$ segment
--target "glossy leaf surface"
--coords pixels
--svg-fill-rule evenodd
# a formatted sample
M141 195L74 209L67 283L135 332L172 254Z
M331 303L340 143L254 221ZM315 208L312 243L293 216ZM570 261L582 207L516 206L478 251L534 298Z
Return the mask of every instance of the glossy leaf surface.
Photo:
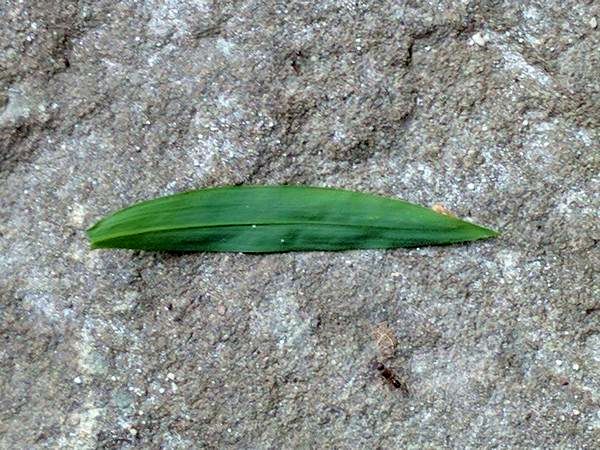
M87 231L93 248L119 248L172 251L244 252L252 253L321 250L337 250L408 247L449 244L493 237L499 235L495 231L404 201L368 194L336 189L295 186L239 186L202 189L155 199L137 204L117 212L101 220Z

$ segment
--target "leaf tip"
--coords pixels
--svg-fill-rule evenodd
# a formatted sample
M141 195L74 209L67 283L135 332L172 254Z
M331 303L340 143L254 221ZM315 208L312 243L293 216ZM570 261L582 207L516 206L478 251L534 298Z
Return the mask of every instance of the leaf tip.
M479 227L481 232L482 232L482 237L483 239L494 238L501 236L502 233L499 231L484 227Z

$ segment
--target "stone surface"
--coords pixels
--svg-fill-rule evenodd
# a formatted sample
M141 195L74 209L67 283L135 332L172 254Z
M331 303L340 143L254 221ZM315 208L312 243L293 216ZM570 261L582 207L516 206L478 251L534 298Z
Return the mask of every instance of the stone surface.
M0 4L0 399L0 448L515 448L598 448L600 441L600 301L598 240L600 236L600 31L593 25L600 9L595 1L295 2L170 0L122 1L11 1ZM251 255L235 254L165 254L123 251L89 251L84 230L103 215L136 201L193 188L234 183L295 183L341 187L390 195L427 205L440 202L455 213L504 232L499 239L469 245L407 250ZM396 334L399 348L387 362L408 385L408 396L388 388L369 364L378 355L372 329L384 320Z

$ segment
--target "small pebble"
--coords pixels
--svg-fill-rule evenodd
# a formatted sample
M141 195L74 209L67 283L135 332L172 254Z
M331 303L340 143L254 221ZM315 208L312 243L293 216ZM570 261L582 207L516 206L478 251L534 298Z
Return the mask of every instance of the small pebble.
M131 428L130 427L129 432L132 436L136 436L138 432L135 428Z
M589 24L592 29L596 29L598 25L598 23L596 17L592 17L589 22Z
M572 367L575 371L579 370L580 366L576 363L574 363Z
M483 35L479 32L477 33L475 33L472 37L473 42L479 46L481 47L485 46L486 42L486 41Z
M175 378L174 374L172 373L168 373L167 375L167 379L172 380L176 379Z
M82 383L82 379L78 376L79 377L75 377L73 380L73 382L77 384L81 384Z

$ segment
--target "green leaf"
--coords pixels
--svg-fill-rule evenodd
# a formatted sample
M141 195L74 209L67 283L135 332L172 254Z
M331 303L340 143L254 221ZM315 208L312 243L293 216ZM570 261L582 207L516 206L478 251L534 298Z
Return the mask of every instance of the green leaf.
M367 194L336 189L295 186L244 186L202 189L146 201L121 210L95 224L87 232L93 248L120 248L171 251L245 252L252 253L321 250L333 250L408 247L456 243L498 236L496 232L408 202Z

